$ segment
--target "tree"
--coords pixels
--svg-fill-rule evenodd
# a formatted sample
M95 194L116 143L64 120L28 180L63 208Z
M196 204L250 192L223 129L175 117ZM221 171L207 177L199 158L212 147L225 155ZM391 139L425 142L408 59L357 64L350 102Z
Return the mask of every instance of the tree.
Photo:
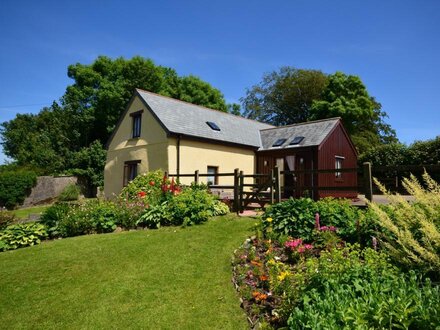
M309 120L311 115L310 112L313 101L319 99L327 83L327 78L323 72L316 70L304 70L286 66L277 71L272 72L264 75L261 83L254 86L246 91L246 96L241 99L244 110L244 116L264 122L279 126L302 122Z
M397 142L395 131L389 125L385 123L383 119L387 116L385 112L381 110L381 104L369 95L365 86L359 77L351 75L347 75L341 72L337 72L328 76L328 82L322 94L320 99L314 100L312 106L310 119L314 120L335 117L341 117L345 127L352 138L360 153L364 152L370 148L383 144Z
M220 91L195 76L178 76L174 69L157 65L151 60L137 56L130 59L118 58L114 60L101 55L90 66L78 63L68 66L68 76L75 82L66 88L66 93L60 98L60 103L54 102L51 107L44 108L36 115L20 114L10 121L1 124L0 129L5 154L16 161L17 165L41 168L45 174L68 172L77 169L77 173L83 173L92 185L101 185L105 152L102 147L107 141L136 88L142 89L223 111L227 111L226 101Z

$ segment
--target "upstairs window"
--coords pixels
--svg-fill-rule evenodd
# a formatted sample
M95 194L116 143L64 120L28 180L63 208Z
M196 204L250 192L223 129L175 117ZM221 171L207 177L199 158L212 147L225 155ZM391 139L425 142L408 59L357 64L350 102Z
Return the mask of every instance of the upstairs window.
M220 127L214 122L208 121L205 123L213 130L217 131L221 131Z
M140 137L141 133L141 126L142 112L144 111L140 110L142 111L138 111L131 114L130 115L132 118L132 138L136 138Z
M302 136L296 136L290 143L290 145L297 145L303 141L304 137Z
M142 161L138 160L133 160L135 161L129 161L125 162L124 166L123 181L123 186L127 186L130 181L131 181L137 176L138 172L138 164Z
M287 139L283 138L282 138L280 139L279 139L276 141L275 142L272 146L273 147L278 147L284 144L285 143Z
M343 168L343 164L344 158L345 157L337 156L335 158L335 175L336 179L342 179L342 172L338 171L339 170Z

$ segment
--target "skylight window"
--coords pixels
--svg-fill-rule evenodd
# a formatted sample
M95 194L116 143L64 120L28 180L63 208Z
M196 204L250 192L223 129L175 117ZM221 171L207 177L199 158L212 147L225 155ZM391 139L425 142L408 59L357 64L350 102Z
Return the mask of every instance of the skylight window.
M217 131L221 131L221 130L217 124L213 122L209 121L207 121L206 124L213 130Z
M278 139L272 146L273 147L278 147L285 143L285 141L288 139L283 138L282 139Z
M290 143L290 145L296 145L302 142L304 138L303 136L296 136Z

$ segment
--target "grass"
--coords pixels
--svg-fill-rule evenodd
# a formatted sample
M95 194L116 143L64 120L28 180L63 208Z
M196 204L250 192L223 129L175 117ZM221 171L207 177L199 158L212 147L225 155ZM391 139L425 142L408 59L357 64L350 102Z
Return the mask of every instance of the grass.
M50 206L51 205L42 205L38 206L19 209L12 211L15 215L18 218L22 219L29 218L27 217L31 214L39 214L43 212L46 208Z
M211 220L203 225L185 228L163 228L158 230L134 231L112 234L92 235L47 242L38 246L0 253L0 311L1 327L11 329L88 328L215 329L248 329L245 315L239 305L238 297L231 283L231 254L251 232L253 220L230 215Z

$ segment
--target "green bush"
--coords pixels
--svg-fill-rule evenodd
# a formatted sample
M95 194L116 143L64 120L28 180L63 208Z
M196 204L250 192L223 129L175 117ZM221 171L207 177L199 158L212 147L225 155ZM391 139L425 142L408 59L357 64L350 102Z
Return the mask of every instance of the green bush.
M311 241L314 235L314 231L316 227L315 214L319 213L321 227L326 226L333 226L337 228L337 232L340 237L351 242L355 241L357 237L356 226L363 214L355 207L351 206L348 200L330 198L326 198L316 202L309 198L302 198L300 199L292 199L276 204L269 206L263 216L264 219L271 218L271 222L263 221L263 229L266 230L269 226L276 235L286 235L297 238L301 238L307 241Z
M7 227L9 225L13 223L15 219L15 215L11 212L1 209L0 210L0 231Z
M119 196L120 200L127 202L139 200L141 198L146 205L155 205L159 204L171 196L166 193L166 187L170 186L170 181L168 179L164 179L164 172L158 169L157 171L145 173L138 176L125 187L122 190Z
M289 327L293 329L354 329L363 328L367 329L400 328L410 329L433 328L440 323L440 311L438 307L440 303L440 290L428 280L420 287L420 279L412 272L409 276L401 273L387 262L385 254L368 249L362 251L355 247L346 248L323 252L320 258L312 258L296 269L300 274L293 275L300 284L296 294L300 299L296 301L288 321ZM303 275L302 281L297 280Z
M230 211L229 206L226 204L218 200L214 200L212 212L213 217L214 216L219 216L228 214Z
M60 236L59 227L59 223L65 218L71 207L68 203L55 203L46 209L41 216L40 223L44 224L47 228L50 237L56 237Z
M0 207L5 207L9 209L12 209L23 202L25 198L30 192L31 188L36 184L37 176L34 171L24 170L19 170L17 171L6 171L0 172Z
M66 186L58 197L58 200L61 201L74 201L79 199L80 193L80 188L75 184L70 184Z
M86 234L111 232L115 230L119 215L119 211L117 207L114 203L110 202L95 200L91 200L79 205L72 205L65 217L58 223L58 229L61 236L66 237L82 235Z
M0 232L0 250L4 251L7 250L11 250L23 247L35 245L40 243L44 239L48 237L47 233L46 228L43 224L37 223L27 223L23 224L18 224L9 226L4 229Z
M208 220L212 215L215 198L205 189L192 189L191 187L185 189L169 201L169 211L171 224L176 225L190 225L199 224Z
M158 228L162 225L166 225L170 224L170 218L171 216L168 209L168 202L164 202L157 205L151 205L138 220L136 224L150 228Z

